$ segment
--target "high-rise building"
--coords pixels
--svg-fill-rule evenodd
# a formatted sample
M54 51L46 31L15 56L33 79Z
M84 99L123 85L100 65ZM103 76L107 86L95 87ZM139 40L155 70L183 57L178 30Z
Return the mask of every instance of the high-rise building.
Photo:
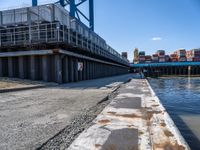
M134 58L133 62L136 63L138 63L139 57L139 52L138 48L135 48L134 51Z

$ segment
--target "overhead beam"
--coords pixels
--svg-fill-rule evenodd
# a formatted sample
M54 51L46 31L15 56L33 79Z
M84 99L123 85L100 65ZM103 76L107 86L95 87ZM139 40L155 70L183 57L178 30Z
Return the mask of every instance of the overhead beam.
M89 20L90 28L93 32L94 30L94 1L93 0L89 0L89 18L90 22Z
M75 0L70 0L70 15L71 17L75 17L76 11L76 7Z
M60 0L60 5L64 7L65 7L65 0Z
M37 0L32 0L32 5L33 7L38 5L38 4Z

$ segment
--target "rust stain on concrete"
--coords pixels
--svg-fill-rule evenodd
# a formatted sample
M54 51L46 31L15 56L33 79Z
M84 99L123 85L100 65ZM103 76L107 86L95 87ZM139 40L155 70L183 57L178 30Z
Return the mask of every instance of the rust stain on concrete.
M109 121L111 120L105 119L97 121L102 124L106 124L111 122Z
M163 127L167 126L166 125L166 123L162 122L160 125Z
M168 150L185 150L185 147L181 145L177 144L179 143L173 144L169 143L171 142L165 142L167 143L159 144L155 144L154 147L155 150L157 149Z
M174 135L168 130L164 130L164 134L168 137L173 137Z
M97 148L99 148L103 145L97 144L95 144L96 149Z
M107 113L113 116L119 117L130 118L140 118L142 117L133 113L131 114L118 114L115 112L109 112Z

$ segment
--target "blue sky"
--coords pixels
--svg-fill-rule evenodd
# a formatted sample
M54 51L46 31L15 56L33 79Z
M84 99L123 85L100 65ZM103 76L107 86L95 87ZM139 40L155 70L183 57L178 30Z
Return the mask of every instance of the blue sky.
M147 54L151 54L160 49L165 49L169 53L173 52L175 49L182 48L191 49L200 47L200 0L94 0L95 4L95 31L105 39L107 43L120 52L124 51L128 51L129 55L129 59L133 59L133 50L136 46L140 50L145 50ZM0 0L0 9L10 8L29 5L31 4L31 0L5 0L7 1ZM55 2L55 0L37 0L41 3Z

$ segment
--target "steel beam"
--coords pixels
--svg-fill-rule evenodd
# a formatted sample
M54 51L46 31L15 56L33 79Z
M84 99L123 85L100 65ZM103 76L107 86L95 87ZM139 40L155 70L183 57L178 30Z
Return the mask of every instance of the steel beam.
M75 0L70 0L70 16L75 18L76 11L76 7Z
M60 5L64 7L65 7L65 2L64 1L66 0L60 0Z
M37 0L32 0L32 5L33 7L38 5L38 4Z
M94 4L93 0L89 0L89 22L90 28L93 32L94 30Z

